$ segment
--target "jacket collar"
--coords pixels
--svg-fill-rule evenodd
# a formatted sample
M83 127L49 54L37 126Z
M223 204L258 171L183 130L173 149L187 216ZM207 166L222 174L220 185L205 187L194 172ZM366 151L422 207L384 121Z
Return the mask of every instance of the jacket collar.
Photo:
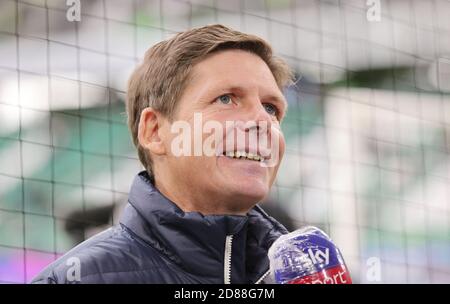
M131 187L128 202L120 222L136 235L191 274L201 277L212 283L223 283L225 243L226 236L233 235L231 266L231 283L254 283L269 269L269 263L267 253L270 246L280 235L288 232L283 226L265 213L259 206L255 206L246 216L230 215L203 215L198 212L184 212L174 203L161 194L153 184L145 170L136 176Z

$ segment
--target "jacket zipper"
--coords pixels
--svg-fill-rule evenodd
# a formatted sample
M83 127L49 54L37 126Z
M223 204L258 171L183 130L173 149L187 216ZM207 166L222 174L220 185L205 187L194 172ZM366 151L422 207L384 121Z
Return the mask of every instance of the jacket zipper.
M270 269L268 270L263 274L261 278L256 281L255 284L261 284L261 283L270 273Z
M226 237L225 243L224 262L224 284L231 284L231 267L232 247L233 235L229 235L227 236ZM270 273L270 269L263 274L261 278L256 281L255 284L260 284Z
M224 263L224 284L231 284L231 261L232 247L233 235L227 235L226 237L225 244Z

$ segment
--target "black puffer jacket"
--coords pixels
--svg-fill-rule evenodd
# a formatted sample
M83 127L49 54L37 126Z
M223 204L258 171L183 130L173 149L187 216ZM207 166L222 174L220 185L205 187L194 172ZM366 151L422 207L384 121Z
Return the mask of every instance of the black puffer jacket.
M51 264L34 279L32 283L218 283L259 283L265 280L270 265L266 254L270 246L280 235L288 232L283 226L265 213L259 206L255 206L246 216L222 215L212 215L204 216L197 212L184 212L164 196L154 187L145 171L137 175L132 185L128 201L119 225L111 228L82 243Z

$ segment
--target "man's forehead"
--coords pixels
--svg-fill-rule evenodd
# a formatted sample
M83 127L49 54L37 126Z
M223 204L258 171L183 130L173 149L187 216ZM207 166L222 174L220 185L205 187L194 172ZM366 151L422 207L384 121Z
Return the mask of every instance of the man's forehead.
M228 50L220 51L207 55L201 60L194 65L190 73L193 80L197 79L204 80L201 78L208 78L214 75L214 78L226 80L230 78L244 78L246 74L251 73L260 78L266 81L275 80L271 71L264 60L257 55L248 51L234 50Z
M270 77L258 77L258 75L249 79L244 77L240 78L238 74L234 73L223 73L217 72L212 75L208 73L206 74L194 69L191 73L189 79L189 85L194 86L200 86L203 91L215 91L234 92L246 93L257 90L261 96L273 99L279 99L280 102L287 103L281 90L278 86L269 69Z

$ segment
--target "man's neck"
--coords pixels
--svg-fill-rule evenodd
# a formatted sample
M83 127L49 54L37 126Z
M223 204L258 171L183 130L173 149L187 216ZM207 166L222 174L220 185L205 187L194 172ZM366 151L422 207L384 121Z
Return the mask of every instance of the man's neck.
M181 209L185 212L198 212L204 215L246 215L249 210L238 209L236 210L230 210L229 205L227 202L228 198L214 196L214 194L209 194L202 190L193 191L196 186L187 186L175 183L176 186L169 186L175 184L166 182L160 177L154 177L154 184L160 193L177 205ZM241 206L246 206L246 204L242 204Z

